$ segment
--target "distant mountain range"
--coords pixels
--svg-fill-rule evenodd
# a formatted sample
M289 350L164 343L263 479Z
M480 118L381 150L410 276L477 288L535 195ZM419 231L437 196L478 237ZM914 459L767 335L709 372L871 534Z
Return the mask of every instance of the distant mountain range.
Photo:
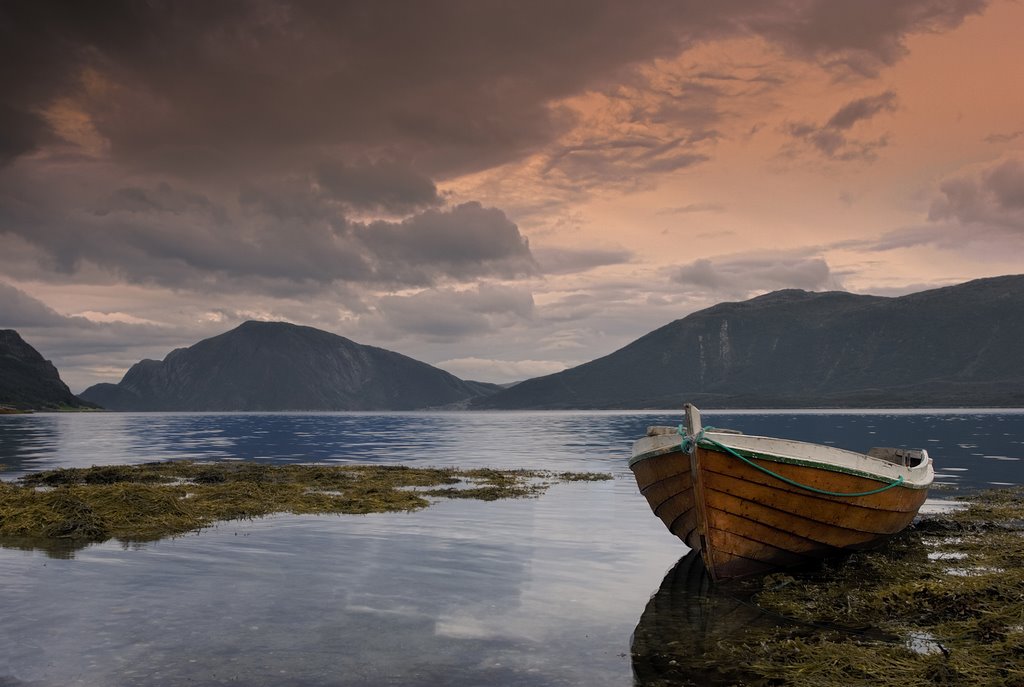
M713 408L776 407L1024 406L1024 275L979 280L895 298L855 295L843 292L811 293L798 290L779 291L743 302L719 304L671 323L602 358L562 372L530 380L473 402L474 408L523 409L677 408L687 401Z
M118 384L97 384L82 392L81 397L111 410L265 411L284 410L404 410L464 406L470 399L499 390L497 385L464 381L447 372L394 352L361 344L318 329L281 322L249 321L230 331L168 354L163 361L144 360L131 367Z
M73 395L61 379L55 366L21 338L16 330L0 330L0 407L24 410L74 408L90 408L95 407Z
M568 370L507 387L463 380L423 362L317 329L280 322L247 322L228 332L171 352L163 361L143 360L132 367L118 384L95 384L76 398L60 380L56 370L12 330L0 330L0 404L26 408L50 408L93 403L112 410L178 410L207 411L487 409L604 409L677 408L687 401L714 408L761 407L853 407L1024 406L1024 275L979 280L894 298L831 292L779 291L742 302L722 303L659 328L612 354Z

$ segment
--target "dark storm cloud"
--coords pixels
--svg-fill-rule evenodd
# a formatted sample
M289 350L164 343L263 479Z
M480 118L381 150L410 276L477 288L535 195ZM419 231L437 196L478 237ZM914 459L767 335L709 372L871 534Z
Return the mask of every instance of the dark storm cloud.
M33 151L43 142L51 138L48 125L44 119L36 113L18 109L4 102L0 102L0 167L21 155Z
M92 208L78 209L73 202L48 203L53 188L42 189L30 179L10 180L19 171L16 165L1 176L11 193L0 197L0 230L34 247L40 268L64 274L82 273L92 265L128 281L195 290L218 288L232 290L254 289L282 295L320 289L329 284L426 286L450 280L519 276L537 271L526 240L502 211L471 202L443 210L428 210L399 221L356 222L348 219L307 184L266 189L249 187L236 199L214 198L165 183L152 187L124 186L106 195ZM73 191L61 188L69 199Z
M515 225L499 209L482 207L479 203L472 202L457 206L447 211L429 210L398 223L380 221L353 227L353 236L367 248L378 278L403 283L433 283L440 274L460 278L490 276L512 277L533 273L536 268L526 240Z
M441 200L433 181L407 167L394 162L361 160L353 165L335 161L324 162L316 169L316 180L324 194L356 209L369 210L385 210L398 213L404 213L440 204Z
M909 2L893 2L889 0L856 0L851 2L819 0L801 3L788 3L783 8L764 5L750 23L752 29L781 45L793 55L813 59L837 71L838 75L876 76L881 68L894 63L908 52L903 40L907 34L919 32L939 32L956 28L968 15L981 13L988 4L987 0L924 0Z
M593 4L585 2L499 4L488 2L407 3L382 1L359 3L304 2L198 3L106 3L95 8L72 4L57 8L29 2L5 3L3 11L11 39L1 55L8 66L3 80L21 113L39 110L58 94L76 93L119 159L162 169L203 169L302 154L307 146L336 146L342 155L354 150L382 154L398 149L431 174L482 168L509 159L550 139L567 124L546 103L593 83L626 64L680 48L680 20L663 22L677 12L666 2Z
M375 1L350 3L257 1L242 3L155 2L53 3L13 0L0 7L0 75L6 108L22 117L41 111L57 96L74 96L91 115L98 132L110 140L115 158L165 170L247 165L254 160L304 158L309 147L334 146L342 157L358 150L386 156L396 150L430 176L491 166L547 143L568 124L549 102L602 84L622 68L712 38L756 34L783 45L789 52L814 59L864 65L890 64L901 56L907 33L950 29L985 6L982 0L845 1L739 0L723 4L656 0L634 3L580 0L507 3L467 0L433 3ZM33 149L38 143L30 133L40 122L26 122L10 151Z
M847 132L860 122L868 120L885 111L894 111L897 107L897 95L892 91L887 91L878 95L858 99L844 105L822 126L808 123L791 123L786 128L786 132L793 138L807 143L829 159L842 161L855 160L873 160L878 149L888 144L885 136L872 139L855 138Z
M227 221L226 213L208 198L202 194L176 188L165 182L150 189L137 186L129 186L116 189L104 200L100 202L94 212L100 217L113 213L169 213L177 215L192 212L204 213L219 224Z

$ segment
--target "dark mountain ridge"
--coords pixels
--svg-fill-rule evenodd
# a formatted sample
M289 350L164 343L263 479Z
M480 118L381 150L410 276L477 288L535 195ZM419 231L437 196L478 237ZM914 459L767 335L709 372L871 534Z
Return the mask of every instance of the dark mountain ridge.
M718 304L660 328L609 355L562 372L529 380L472 403L475 408L678 408L685 400L712 407L875 407L966 405L1023 406L1024 394L1024 275L979 280L894 298L831 292L779 291L741 302Z
M0 330L0 405L21 410L45 410L95 407L72 394L67 386L61 379L55 366L21 338L16 330Z
M230 331L171 352L163 361L144 360L131 367L118 384L96 384L82 393L82 397L111 410L272 411L283 410L411 410L441 407L457 407L473 398L499 389L496 385L464 381L447 372L395 352L361 344L318 329L281 322L249 321Z

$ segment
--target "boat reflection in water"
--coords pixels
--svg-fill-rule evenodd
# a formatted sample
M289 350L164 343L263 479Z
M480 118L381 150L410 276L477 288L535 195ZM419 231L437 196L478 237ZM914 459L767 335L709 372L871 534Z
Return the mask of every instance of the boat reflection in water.
M734 640L751 630L774 627L780 622L779 617L762 611L735 589L730 593L712 582L698 552L690 551L667 573L658 590L648 603L633 633L631 648L633 673L636 685L647 687L658 685L721 685L743 683L743 676L737 666L722 665L714 659L718 643L724 640Z

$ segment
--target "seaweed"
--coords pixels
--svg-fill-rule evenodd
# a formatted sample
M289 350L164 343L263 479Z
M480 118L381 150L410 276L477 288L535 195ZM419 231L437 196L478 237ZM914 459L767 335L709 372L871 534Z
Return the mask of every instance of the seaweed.
M546 471L438 468L418 468L390 465L271 465L243 462L205 463L189 461L169 461L142 464L59 469L25 475L16 483L0 482L0 542L9 541L20 547L33 540L71 540L84 544L115 538L124 542L147 541L194 531L221 521L260 517L276 513L315 514L362 514L423 509L440 497L487 500L536 496L555 482L611 478L588 473L557 473Z

